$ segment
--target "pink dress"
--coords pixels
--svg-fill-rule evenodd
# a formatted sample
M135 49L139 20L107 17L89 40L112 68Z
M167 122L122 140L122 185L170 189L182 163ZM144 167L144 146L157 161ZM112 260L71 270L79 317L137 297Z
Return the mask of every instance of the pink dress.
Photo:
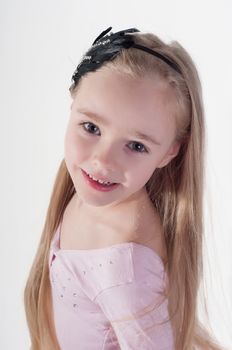
M164 288L167 278L162 261L158 255L150 248L134 242L128 242L97 249L81 250L68 250L60 249L60 224L52 240L49 255L49 275L51 284L55 327L61 350L149 350L174 350L173 335L170 321L161 326L156 324L169 318L167 298L159 307L154 308L153 304L160 301L160 293ZM124 317L132 316L153 302L150 308L145 310L147 314L136 319L115 322Z

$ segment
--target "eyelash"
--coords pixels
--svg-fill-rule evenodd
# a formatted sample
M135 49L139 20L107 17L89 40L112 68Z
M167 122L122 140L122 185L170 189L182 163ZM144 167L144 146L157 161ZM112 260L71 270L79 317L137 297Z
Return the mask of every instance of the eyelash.
M83 123L78 124L82 126L84 131L90 134L93 134L94 136L94 133L89 132L88 129L85 128L85 124L90 124L96 127L97 127L96 125L90 122L81 122ZM142 143L138 142L133 142L141 145L142 145L144 149L144 151L137 151L133 149L129 149L133 152L140 153L148 153L147 149L146 148Z

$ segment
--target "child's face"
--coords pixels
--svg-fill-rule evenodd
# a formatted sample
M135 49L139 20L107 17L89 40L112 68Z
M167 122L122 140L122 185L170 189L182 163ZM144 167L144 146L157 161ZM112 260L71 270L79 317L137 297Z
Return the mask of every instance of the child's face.
M80 89L75 96L72 103L70 117L65 136L65 159L67 167L74 184L78 197L91 206L104 206L119 203L134 197L145 189L145 185L156 168L165 166L178 152L179 145L173 142L176 132L171 100L172 95L165 85L148 79L136 80L124 75L111 71L105 67L95 72L90 73L82 78ZM81 169L92 175L101 175L109 181L119 183L118 187L108 192L99 191L93 188L86 182ZM136 131L148 135L158 141L157 145L136 135ZM94 114L106 120L106 122L95 119ZM79 125L85 121L86 125Z

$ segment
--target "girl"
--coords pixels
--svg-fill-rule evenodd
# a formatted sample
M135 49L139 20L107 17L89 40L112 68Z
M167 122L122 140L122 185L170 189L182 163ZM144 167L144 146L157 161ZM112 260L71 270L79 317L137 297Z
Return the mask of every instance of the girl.
M203 267L202 260L203 223L204 143L204 115L200 80L194 63L184 48L177 42L166 44L152 33L142 33L134 28L108 34L110 27L99 35L82 59L72 77L73 82L70 89L72 100L70 117L65 136L64 158L61 163L54 186L40 243L24 292L26 314L33 350L56 350L129 349L160 350L221 349L202 326L197 315L197 295Z

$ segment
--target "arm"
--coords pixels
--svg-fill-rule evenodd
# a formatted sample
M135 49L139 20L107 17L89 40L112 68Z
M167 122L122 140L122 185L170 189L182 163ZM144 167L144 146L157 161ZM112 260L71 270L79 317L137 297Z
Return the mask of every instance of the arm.
M168 301L160 294L160 283L157 276L152 275L151 277L139 282L135 280L131 282L105 289L96 297L95 301L100 307L109 321L116 335L119 345L122 350L133 350L137 349L144 350L170 350L174 349L172 331L170 321L162 325L158 325L169 318L168 309Z

